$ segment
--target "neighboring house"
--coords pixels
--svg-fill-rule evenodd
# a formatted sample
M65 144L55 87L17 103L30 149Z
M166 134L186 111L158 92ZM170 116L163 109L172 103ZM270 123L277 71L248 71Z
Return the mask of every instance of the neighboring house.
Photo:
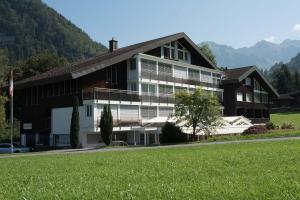
M117 40L111 39L109 45L109 52L84 61L71 64L67 66L51 70L33 77L22 80L15 83L15 98L21 117L21 139L23 144L30 146L38 144L61 146L69 146L69 135L73 96L78 96L80 103L80 144L84 147L93 146L101 141L99 123L103 105L110 103L114 122L114 139L125 141L130 144L146 144L159 143L160 128L169 114L173 112L174 104L174 93L184 90L191 92L198 86L211 92L222 100L224 90L219 86L224 72L220 70L204 56L197 46L184 32L148 41L118 49Z
M298 90L285 94L280 94L280 97L278 99L274 100L274 103L273 108L300 108L300 90Z
M224 116L238 116L242 115L252 120L252 123L263 123L269 120L270 116L270 111L272 100L277 98L280 96L277 92L255 66L250 66L238 68L225 70L225 78L222 82L222 87L224 90L223 102L224 108Z

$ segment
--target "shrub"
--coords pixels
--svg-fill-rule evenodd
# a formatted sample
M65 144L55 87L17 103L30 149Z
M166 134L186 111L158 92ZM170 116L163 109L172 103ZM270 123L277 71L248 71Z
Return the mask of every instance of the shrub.
M295 127L293 123L289 122L285 122L281 125L281 129L294 129Z
M266 127L268 130L272 130L279 129L279 126L275 124L272 122L268 122L267 124L266 122Z
M186 135L182 132L181 128L176 126L174 123L166 122L162 128L161 143L176 143L185 142L186 140Z
M265 125L255 125L251 127L250 127L243 132L242 135L250 135L255 134L266 133L267 131L267 129Z

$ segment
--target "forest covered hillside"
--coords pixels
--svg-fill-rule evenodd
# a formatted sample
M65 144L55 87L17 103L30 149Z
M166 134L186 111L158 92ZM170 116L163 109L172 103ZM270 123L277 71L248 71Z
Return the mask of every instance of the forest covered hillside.
M103 45L94 41L83 31L53 9L48 6L40 0L0 0L0 49L4 49L7 53L11 64L19 60L24 60L30 57L38 54L47 52L65 58L69 61L74 61L90 57L103 52L106 51L106 47Z

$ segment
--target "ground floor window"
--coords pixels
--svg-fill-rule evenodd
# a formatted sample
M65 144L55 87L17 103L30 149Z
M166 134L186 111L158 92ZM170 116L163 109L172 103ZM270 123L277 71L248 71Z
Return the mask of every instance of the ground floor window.
M70 143L70 135L68 134L57 134L55 135L54 136L54 145L69 145Z

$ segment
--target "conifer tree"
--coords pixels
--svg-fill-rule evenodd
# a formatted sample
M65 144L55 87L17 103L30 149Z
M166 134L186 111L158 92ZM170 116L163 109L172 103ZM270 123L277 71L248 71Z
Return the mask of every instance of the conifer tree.
M113 123L113 119L111 111L110 105L105 105L101 114L100 127L100 131L103 142L108 146L111 143L112 137Z
M78 109L79 105L79 101L77 96L75 96L74 99L73 104L73 108L71 121L70 134L70 143L73 149L74 148L78 148L79 146L79 132L80 128L79 123L79 113Z

